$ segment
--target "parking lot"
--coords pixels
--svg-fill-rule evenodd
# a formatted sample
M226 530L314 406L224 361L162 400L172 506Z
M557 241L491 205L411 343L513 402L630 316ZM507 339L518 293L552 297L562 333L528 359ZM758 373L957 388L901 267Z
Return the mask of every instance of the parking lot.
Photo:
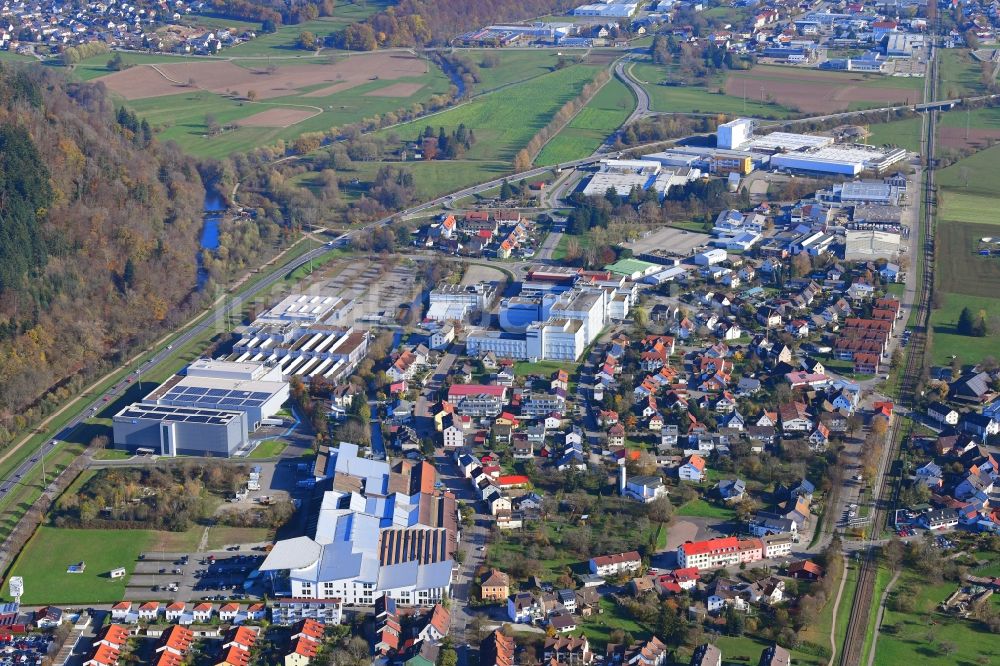
M694 248L707 244L711 237L707 234L694 232L672 227L663 227L649 232L643 236L624 245L638 255L656 249L671 251L681 255L689 255Z
M50 642L49 637L42 635L35 635L13 636L0 636L0 666L9 666L25 664L41 664L48 653Z
M265 556L261 551L241 552L240 546L233 546L229 550L195 556L182 553L145 553L141 555L126 589L125 600L137 600L183 601L241 599L246 597L245 586L249 575L259 567Z

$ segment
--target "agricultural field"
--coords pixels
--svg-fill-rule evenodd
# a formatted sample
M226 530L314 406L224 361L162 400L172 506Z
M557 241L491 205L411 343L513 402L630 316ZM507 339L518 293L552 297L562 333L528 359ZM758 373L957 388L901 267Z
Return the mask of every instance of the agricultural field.
M968 149L981 150L988 148L1000 140L1000 107L988 107L965 110L959 107L955 110L939 114L938 132L939 144L944 148Z
M921 134L921 118L908 118L889 122L870 125L868 129L870 133L866 142L872 145L880 145L891 144L915 152L920 150Z
M996 201L1000 188L995 175L1000 167L1000 147L994 147L961 160L941 171L938 181L941 193L937 232L938 242L938 267L936 288L943 293L944 303L942 308L932 311L931 322L933 331L932 362L946 365L952 355L957 355L966 363L976 362L987 356L1000 356L1000 336L994 335L978 338L956 334L956 326L962 308L967 306L975 312L982 310L991 316L1000 310L1000 257L978 255L981 239L1000 236L1000 218L997 214Z
M432 96L446 93L451 85L444 73L426 60L401 54L366 54L269 68L261 62L249 68L244 61L185 61L141 65L97 79L126 100L128 107L150 122L162 140L174 140L187 151L199 156L218 157L283 140L290 140L305 132L321 131L425 102ZM210 136L211 124L223 128Z
M563 104L577 96L583 85L592 80L600 68L596 66L579 64L564 68L496 92L478 97L467 103L432 116L401 125L391 130L382 130L381 134L395 133L405 140L414 140L426 126L443 127L449 133L462 124L474 132L477 141L466 154L466 160L512 161L516 153L527 144L537 131L544 127Z
M23 577L25 581L25 594L21 602L28 604L60 603L65 604L107 603L120 601L124 594L127 577L115 580L110 579L108 574L111 569L124 566L130 573L138 556L154 539L155 532L144 530L78 530L42 526L30 540L13 565L10 574ZM67 573L67 566L83 561L86 565L85 572L76 574Z
M745 114L760 117L784 118L792 114L789 109L778 104L765 101L761 104L759 92L748 88L746 102L741 94L727 94L723 92L721 82L715 90L710 90L704 87L686 86L666 86L661 83L668 75L669 68L646 62L632 65L631 71L635 79L641 83L650 97L650 106L653 111L685 113L708 113Z
M978 224L949 221L939 224L937 233L938 237L937 255L939 264L937 287L945 292L987 297L993 297L1000 293L1000 256L982 256L978 254L980 239L1000 237L1000 225Z
M759 99L762 94L765 99L797 112L810 114L916 103L922 99L923 89L923 78L908 78L802 69L791 67L759 65L748 71L733 71L728 74L725 84L725 91L731 96L742 97L744 89L748 96Z
M612 78L594 97L586 107L556 136L543 148L536 160L536 164L543 165L556 164L588 156L598 149L610 135L614 133L628 117L634 108L635 100L630 89L617 78Z

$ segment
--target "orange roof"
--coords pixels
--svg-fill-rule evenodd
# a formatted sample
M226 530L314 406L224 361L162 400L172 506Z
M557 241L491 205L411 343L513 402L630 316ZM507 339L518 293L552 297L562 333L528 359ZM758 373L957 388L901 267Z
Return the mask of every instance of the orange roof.
M290 652L293 653L298 654L310 659L316 655L318 648L316 642L303 638L297 638L292 642Z
M436 604L433 609L431 616L430 623L440 634L447 635L450 625L450 612L440 604Z
M293 632L293 635L300 634L309 639L318 640L323 637L325 628L322 624L312 619L306 619L302 620L301 625L298 630Z
M688 464L690 464L700 471L704 471L705 466L706 462L703 458L697 455L693 455L688 459Z
M211 612L213 609L213 604L206 602L197 604L194 608L194 611L198 612L207 611Z
M117 645L121 645L128 639L129 633L128 629L121 625L111 624L106 627L103 631L98 634L98 641L105 641L111 644Z
M735 550L738 548L738 539L734 536L730 536L695 542L690 542L683 544L682 548L686 556L696 555L722 551Z
M186 603L177 601L168 605L166 609L168 611L183 611L186 607Z
M153 663L153 666L182 666L184 661L184 657L164 649Z
M104 664L110 666L117 663L119 656L119 651L105 644L100 644L94 651L89 661L100 664Z
M248 666L250 659L250 653L235 645L226 649L219 664L226 664L232 666Z
M152 610L156 610L158 611L161 606L160 602L156 601L152 601L144 603L140 606L140 610L145 610L147 611Z
M161 646L167 648L183 653L189 649L194 639L194 635L192 631L181 625L172 625L163 635L161 641Z
M127 610L131 609L132 605L132 601L121 601L113 606L113 610Z
M237 603L227 603L220 608L220 612L238 612L241 606Z
M244 626L241 626L236 629L228 643L233 643L251 648L257 640L257 632L252 628Z

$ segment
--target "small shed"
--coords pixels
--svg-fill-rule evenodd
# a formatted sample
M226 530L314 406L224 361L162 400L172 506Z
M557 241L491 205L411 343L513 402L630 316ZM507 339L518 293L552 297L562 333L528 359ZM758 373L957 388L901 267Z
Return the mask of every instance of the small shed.
M119 568L112 569L109 573L109 577L112 579L117 579L125 577L126 573L126 569L123 567L117 567Z

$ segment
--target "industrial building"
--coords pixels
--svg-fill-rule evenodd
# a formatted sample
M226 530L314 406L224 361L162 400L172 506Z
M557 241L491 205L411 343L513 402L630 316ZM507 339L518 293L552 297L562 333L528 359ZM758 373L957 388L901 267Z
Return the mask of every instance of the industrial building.
M134 452L138 449L147 449L158 455L170 456L183 455L229 457L246 444L248 437L247 417L244 411L136 403L121 410L113 419L113 435L114 447Z
M846 230L845 253L845 260L854 261L860 261L878 258L891 258L899 254L901 238L899 231L894 231L861 228Z
M717 129L717 147L723 149L734 150L740 148L750 141L755 125L754 119L745 118L739 118L732 121L719 125Z
M792 152L821 148L834 144L834 139L829 136L824 136L782 132L775 132L751 139L742 148L755 152L769 153Z
M281 377L280 371L272 364L199 359L190 365L184 375L175 375L154 390L141 401L123 409L113 420L114 447L128 450L149 449L160 455L231 456L248 444L249 433L255 430L276 414L289 397L289 386Z
M189 366L186 375L175 375L148 395L142 402L147 405L181 406L244 412L247 417L247 426L250 431L255 430L280 410L282 406L289 398L289 387L287 382L283 381L278 368L260 363L241 363L201 359Z
M620 196L627 196L636 188L643 191L652 189L662 197L666 195L672 186L681 186L700 177L700 170L687 167L678 167L671 169L663 169L660 163L646 159L634 160L620 160L606 159L601 161L600 170L591 176L582 193L588 196L604 196L609 190L613 190Z
M610 2L600 3L582 5L572 10L572 14L576 16L583 16L609 18L627 18L633 16L638 9L640 3L634 2L624 3Z
M496 295L496 287L489 283L482 282L476 285L438 285L429 293L429 307L426 317L431 320L440 321L450 320L461 321L474 312L488 310Z
M838 146L821 148L817 150L774 155L770 161L772 168L811 173L841 175L854 177L866 171L874 172L879 174L883 173L893 166L906 159L907 154L904 149L896 149L885 151L865 146Z
M361 457L356 444L341 442L339 448L317 458L317 477L332 480L332 490L325 492L310 535L277 541L259 569L268 575L276 592L299 599L339 599L346 605L371 606L386 593L399 604L428 606L445 600L450 591L458 529L457 501L451 493L434 491L435 470L429 463L404 461L394 465Z
M509 330L499 331L480 329L471 331L466 338L466 350L469 355L478 355L492 352L498 356L531 360L576 360L613 319L625 319L636 296L636 287L621 277L617 280L609 279L585 286L577 286L561 293L547 292L534 298L520 297L506 299L501 303L500 322Z
M330 323L341 321L353 306L351 302L338 297L300 294L294 294L287 297L265 313L257 317L255 323L266 324L277 324L292 323L305 324L325 322Z
M351 327L341 327L322 324L263 324L260 318L246 328L240 340L234 345L232 354L228 360L243 362L268 363L274 366L284 380L297 376L307 382L315 377L322 377L331 382L337 382L347 377L368 353L369 332Z

